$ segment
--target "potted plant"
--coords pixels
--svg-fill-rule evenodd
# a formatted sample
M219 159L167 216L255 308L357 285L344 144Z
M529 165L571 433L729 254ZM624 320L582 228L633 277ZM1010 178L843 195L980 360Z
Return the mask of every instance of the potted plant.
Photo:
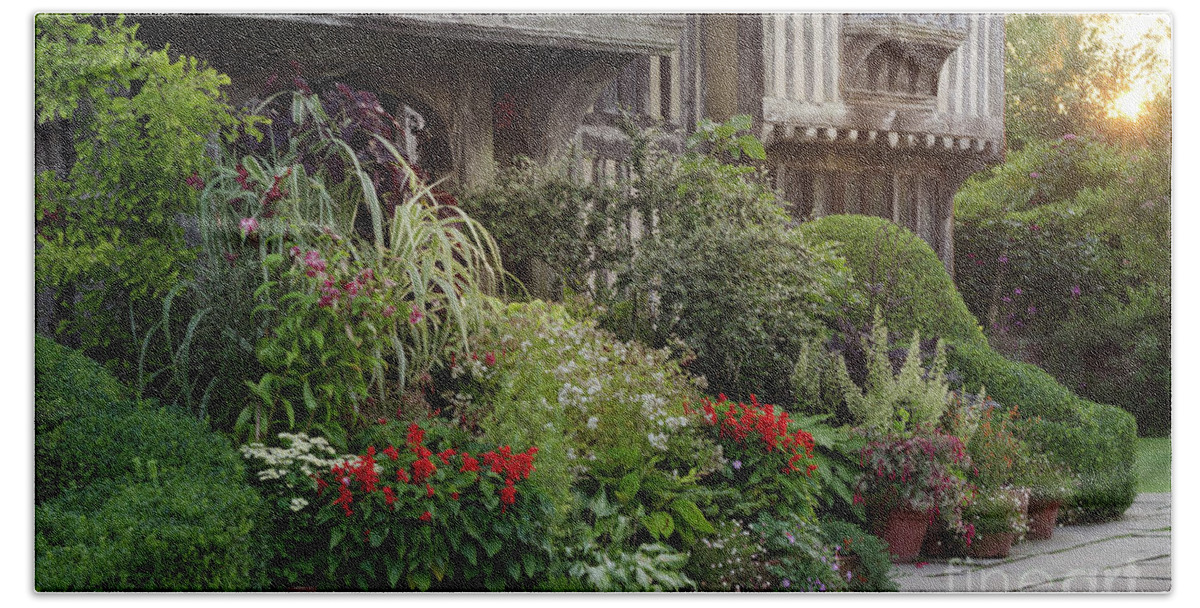
M912 561L920 553L927 526L937 515L946 522L950 533L964 535L969 531L962 518L962 508L970 502L973 489L956 469L970 467L969 458L958 438L937 429L919 428L910 433L860 430L866 441L860 452L861 475L856 489L855 502L865 502L874 533L885 541L895 561Z
M1024 522L1020 512L1020 499L1017 494L1006 490L993 490L979 493L971 504L964 509L964 518L969 529L967 547L968 556L975 558L1000 558L1007 557L1013 543L1020 534L1024 532Z
M1030 489L1028 509L1028 527L1027 538L1034 540L1045 540L1051 537L1055 526L1059 507L1073 494L1078 482L1064 465L1051 461L1047 455L1037 452L1031 452L1023 459L1020 475L1023 484Z

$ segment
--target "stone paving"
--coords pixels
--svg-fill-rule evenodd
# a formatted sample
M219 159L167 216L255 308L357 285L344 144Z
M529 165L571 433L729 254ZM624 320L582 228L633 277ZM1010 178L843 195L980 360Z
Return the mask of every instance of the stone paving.
M1171 590L1171 493L1139 494L1132 507L1119 520L1100 524L1057 527L1049 540L1027 541L1014 545L1008 559L981 559L961 558L896 565L892 573L902 592L1167 592Z

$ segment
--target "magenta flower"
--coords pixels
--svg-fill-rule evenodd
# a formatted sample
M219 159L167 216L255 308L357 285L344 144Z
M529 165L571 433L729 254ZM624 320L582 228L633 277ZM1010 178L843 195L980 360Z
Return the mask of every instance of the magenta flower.
M205 183L203 179L198 175L198 172L194 172L192 175L185 180L186 184L191 187L198 191L203 190Z
M1014 290L1014 294L1017 295L1022 295L1023 293L1022 289L1020 288L1015 288Z
M317 274L326 270L326 263L321 257L319 252L315 250L310 250L305 255L305 263L308 267L306 274L310 277L315 277Z
M242 218L239 223L241 230L245 236L254 233L259 229L259 225L256 219L252 217L248 217L246 218Z
M1040 230L1040 226L1035 223L1031 223L1033 224L1030 224L1029 229L1032 231L1038 231Z
M409 318L409 323L414 325L419 322L424 318L424 314L414 305L412 307L412 311Z
M1036 179L1040 178L1042 175L1041 173L1034 171L1029 174L1029 177Z
M388 305L382 312L383 316L386 318L390 318L396 311L396 307L392 305Z
M1002 254L998 258L998 262L1002 264L1007 264L1008 260L1007 256Z
M1076 297L1080 296L1081 292L1081 288L1077 285L1075 285L1070 288L1070 292L1072 297Z

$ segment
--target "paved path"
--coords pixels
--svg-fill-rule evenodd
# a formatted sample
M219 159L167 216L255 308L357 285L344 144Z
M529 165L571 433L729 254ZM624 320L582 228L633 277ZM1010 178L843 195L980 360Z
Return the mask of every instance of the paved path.
M902 592L998 592L1017 591L1040 592L1166 592L1171 590L1171 493L1139 495L1132 506L1120 520L1101 524L1057 527L1051 539L1039 541L1028 541L1014 545L1009 557L1004 559L975 559L965 558L894 566L893 575Z

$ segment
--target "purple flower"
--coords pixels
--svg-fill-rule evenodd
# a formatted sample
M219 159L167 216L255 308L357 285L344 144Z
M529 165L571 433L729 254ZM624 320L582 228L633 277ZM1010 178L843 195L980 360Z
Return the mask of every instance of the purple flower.
M1008 263L1008 259L1006 255L1002 254L998 258L999 263L1004 264Z
M788 540L790 544L794 544L795 542L795 537L789 532L785 532L785 536Z
M1027 310L1027 314L1031 315L1035 314L1037 310L1035 306L1029 306Z
M1008 296L1002 296L1001 299L1002 302L1008 303L1012 301L1010 297Z
M239 223L241 229L244 235L248 235L258 231L259 225L256 219L252 217L248 217L246 218L242 218Z
M1070 288L1070 292L1072 296L1073 297L1077 297L1081 294L1081 290L1079 286L1075 285Z
M1068 133L1063 136L1062 139L1066 141L1074 141L1077 137L1076 135L1072 133Z
M1022 289L1020 288L1015 288L1014 290L1014 294L1017 295L1022 295L1023 293Z
M781 585L785 588L789 588L791 584L790 580L785 578L784 580L783 578Z
M1029 174L1030 178L1036 179L1040 178L1042 175L1041 173L1034 171Z
M734 470L739 470L742 468L742 463L740 460L736 460L732 462L732 466Z

